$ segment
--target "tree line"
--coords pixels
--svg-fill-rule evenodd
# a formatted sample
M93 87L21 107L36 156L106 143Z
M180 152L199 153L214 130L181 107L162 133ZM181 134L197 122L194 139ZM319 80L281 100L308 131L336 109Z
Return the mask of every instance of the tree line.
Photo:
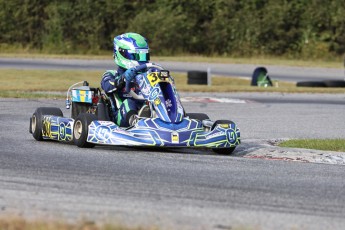
M126 32L137 32L148 38L152 54L159 55L189 54L223 56L241 56L264 55L315 58L334 56L342 56L345 52L345 0L339 0L191 0L43 0L0 0L0 48L15 47L38 50L47 53L91 53L95 54L113 49L112 40L114 36Z

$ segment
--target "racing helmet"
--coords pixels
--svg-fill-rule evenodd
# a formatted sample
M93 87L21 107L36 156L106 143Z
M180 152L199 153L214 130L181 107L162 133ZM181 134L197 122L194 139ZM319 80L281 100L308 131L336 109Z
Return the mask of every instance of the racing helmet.
M114 39L114 60L117 66L127 69L134 67L138 65L146 63L150 60L149 51L149 47L146 38L139 34L135 33L127 33L116 36Z

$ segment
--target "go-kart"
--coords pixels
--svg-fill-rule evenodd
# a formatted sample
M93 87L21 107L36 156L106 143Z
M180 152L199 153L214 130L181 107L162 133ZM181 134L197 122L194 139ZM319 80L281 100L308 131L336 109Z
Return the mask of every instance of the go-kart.
M30 119L30 132L36 140L54 140L66 142L72 142L79 147L91 148L97 145L142 146L171 147L202 147L210 148L215 152L221 154L231 154L240 143L240 132L235 123L229 120L223 120L211 121L205 113L186 113L182 105L172 77L169 72L158 65L152 63L148 63L135 67L138 73L133 81L141 91L139 95L129 87L132 82L126 82L126 90L134 99L143 101L144 105L133 118L129 127L119 127L114 121L111 107L108 96L98 88L91 88L86 81L74 84L67 90L66 109L72 106L70 118L64 117L60 108L44 107L37 108Z

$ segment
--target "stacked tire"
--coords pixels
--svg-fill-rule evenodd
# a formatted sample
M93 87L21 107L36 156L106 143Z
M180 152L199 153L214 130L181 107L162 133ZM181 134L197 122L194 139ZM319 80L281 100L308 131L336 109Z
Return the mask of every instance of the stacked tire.
M309 81L297 82L296 86L299 87L334 87L345 87L345 81L339 80L326 80L324 81Z
M337 80L332 80L334 81L330 80L326 80L328 81L324 81L324 82L327 88L328 87L345 87L345 81Z
M325 83L320 81L321 82L317 81L304 81L302 82L297 82L296 86L299 87L326 87Z
M189 84L206 85L208 84L207 79L207 72L205 71L188 71L188 78L187 83Z

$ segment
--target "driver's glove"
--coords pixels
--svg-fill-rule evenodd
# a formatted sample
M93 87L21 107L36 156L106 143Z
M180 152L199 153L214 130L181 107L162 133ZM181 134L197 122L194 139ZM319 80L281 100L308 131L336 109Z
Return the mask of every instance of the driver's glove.
M131 82L137 74L137 70L135 68L131 68L127 70L123 73L123 76L126 80L127 82Z

